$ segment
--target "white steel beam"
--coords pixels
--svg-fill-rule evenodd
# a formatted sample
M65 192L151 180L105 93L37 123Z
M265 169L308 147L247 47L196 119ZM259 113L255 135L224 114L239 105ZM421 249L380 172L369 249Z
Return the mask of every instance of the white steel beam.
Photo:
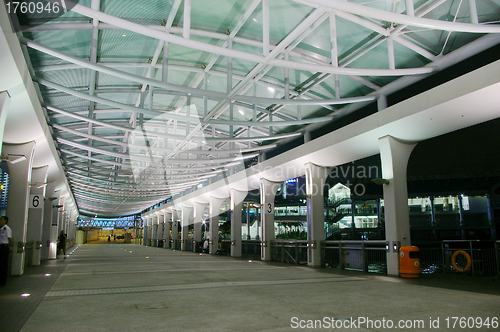
M440 30L454 32L477 33L500 33L500 27L495 25L481 25L466 23L454 22L418 17L414 17L407 15L395 13L342 0L293 0L298 2L310 4L314 6L323 6L333 9L340 10L354 14L379 20L398 23L417 27Z

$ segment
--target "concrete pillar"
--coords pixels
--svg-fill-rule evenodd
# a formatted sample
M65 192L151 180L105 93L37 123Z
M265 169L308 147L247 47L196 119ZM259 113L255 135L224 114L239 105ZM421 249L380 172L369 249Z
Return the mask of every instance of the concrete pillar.
M61 222L61 210L60 206L61 198L60 196L61 192L59 189L58 191L53 193L55 198L52 203L52 211L50 212L52 215L51 219L52 221L50 232L50 242L49 255L49 259L57 259L57 244L59 232L59 226Z
M202 225L204 222L203 216L203 212L207 204L207 203L194 202L193 208L194 226L194 242L193 251L195 252L202 251L197 249L197 248L201 248L202 244Z
M215 254L218 249L219 238L218 234L219 230L219 218L220 208L225 199L221 198L211 197L209 199L209 214L210 218L209 233L209 254Z
M32 164L35 145L34 141L22 144L3 144L2 155L9 156L13 158L14 163L8 162L9 172L9 187L7 209L6 213L9 218L9 225L12 230L13 240L13 245L11 275L21 275L24 273L25 255L25 247L27 231L28 214L29 186L31 179Z
M163 247L163 244L164 232L165 218L164 214L161 213L157 213L158 224L157 235L157 245L158 247ZM160 245L161 242L161 246Z
M241 233L242 223L242 208L243 202L247 195L247 192L231 189L230 192L231 219L231 257L242 257L242 237Z
M256 218L253 224L250 228L250 234L254 234L254 239L258 240L262 239L260 237L260 232L259 228L261 220L257 218ZM257 207L252 207L252 209L254 209L255 216L257 217L259 210L259 208Z
M494 241L496 240L496 226L494 220L494 214L492 206L491 198L491 194L488 194L487 197L487 210L488 222L490 226L491 230L491 240Z
M164 243L163 247L166 248L170 248L170 228L171 224L172 214L171 212L164 212L164 222L165 220L164 227L164 232L163 237Z
M0 153L2 150L3 139L5 126L10 103L10 97L6 91L1 91L0 94Z
M58 237L61 230L62 228L63 230L64 220L64 213L63 215L64 210L63 203L64 199L62 196L60 199L60 204L59 204L61 207L57 209L57 217L58 221L57 230L57 235Z
M187 242L189 241L188 232L191 216L191 215L193 208L192 206L187 206L183 205L181 206L182 212L181 225L181 250L183 251L187 250Z
M274 202L276 193L282 182L273 182L263 178L260 181L260 191L261 213L261 250L261 260L266 261L271 261L271 241L274 240Z
M247 234L246 239L249 240L251 239L250 232L250 203L247 203L246 206L246 222Z
M463 210L464 212L463 203L463 199L462 195L458 195L459 214L459 223L460 227L461 239L464 240L466 239L464 225L464 215Z
M388 181L383 187L385 215L385 219L386 239L389 243L389 250L387 253L387 271L389 275L399 275L399 248L402 246L411 245L408 204L407 181L407 163L412 151L416 144L410 144L402 142L390 136L386 136L379 138L379 142L382 170L382 178Z
M151 242L152 238L151 237L151 233L152 217L148 217L150 216L146 217L146 225L144 228L144 245L147 246L151 246Z
M312 163L308 163L305 165L306 169L306 183L307 205L307 227L308 249L308 265L314 267L318 267L322 265L321 258L321 241L325 239L324 228L324 184L332 168L319 166Z
M153 215L152 217L151 230L151 246L156 247L157 247L157 237L158 221L158 217L157 215Z
M46 190L48 171L48 166L43 166L32 169L32 176L30 188L28 222L27 237L27 241L32 247L32 255L30 264L35 266L40 265L41 256L43 220L44 216L44 206L45 208L44 199Z
M143 219L143 240L142 245L146 246L147 238L147 229L148 217L144 216Z
M147 217L143 216L141 217L143 221L142 226L142 245L146 246L147 229Z
M42 237L41 260L55 259L55 256L57 248L57 214L54 214L54 211L57 211L57 207L53 205L57 205L59 197L55 191L56 181L48 183L45 189L44 211L42 233ZM52 233L56 234L53 238Z
M177 242L179 241L179 229L181 220L180 215L181 214L181 210L173 209L172 212L172 244L171 249L175 250L178 246Z

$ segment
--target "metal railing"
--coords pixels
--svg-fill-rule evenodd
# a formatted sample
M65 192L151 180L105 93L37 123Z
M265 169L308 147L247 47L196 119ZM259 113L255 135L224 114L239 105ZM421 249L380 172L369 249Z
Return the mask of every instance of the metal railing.
M259 240L242 240L242 256L247 257L259 258L260 260L261 252L261 241Z
M322 253L322 260L326 266L335 267L342 269L359 270L357 271L380 273L387 273L386 245L386 241L324 241L321 243Z
M194 247L193 240L191 239L182 240L184 241L184 243L185 247L184 250L187 251L193 251Z
M307 240L275 240L271 242L271 260L276 261L297 264L307 264Z
M180 250L181 248L181 240L179 239L173 239L175 240L171 240L171 248L174 250Z
M421 272L427 274L440 272L459 273L451 264L451 257L456 250L464 250L471 258L471 266L470 271L471 275L480 274L496 275L495 279L500 276L500 241L458 240L447 240L439 242L414 243L419 247ZM354 270L366 272L387 274L387 242L379 240L368 240L366 241L321 241L321 265L336 268ZM307 264L308 258L308 246L306 240L276 240L271 241L271 257L273 261L297 264ZM261 240L242 240L242 256L260 260L261 248ZM220 240L220 246L219 253L230 255L231 240ZM193 240L189 238L186 242L186 251L193 251ZM182 240L174 240L171 245L172 249L180 249Z
M421 272L424 274L430 274L438 272L442 272L443 268L442 263L442 259L443 255L442 250L441 243L437 242L439 243L421 244L423 245L415 244L419 248L420 256L420 262Z
M495 244L490 241L470 240L446 240L442 242L442 260L443 272L461 272L452 267L452 257L455 252L459 250L465 251L469 256L471 260L471 264L470 271L473 276L477 273L484 274L494 274L498 269L498 263L496 250L494 247Z
M495 271L497 272L494 278L495 281L500 275L500 241L496 241L495 244L495 254L497 270Z

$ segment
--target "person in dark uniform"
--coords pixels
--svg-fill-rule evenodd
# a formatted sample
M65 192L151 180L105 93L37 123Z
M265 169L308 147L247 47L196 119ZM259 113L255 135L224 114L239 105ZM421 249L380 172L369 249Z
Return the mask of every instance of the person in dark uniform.
M64 259L66 259L66 241L67 237L64 231L65 230L61 230L59 237L59 249L62 249L64 255ZM59 255L59 252L58 253Z
M0 226L1 224L0 233L0 286L6 285L6 282L8 270L8 260L9 254L12 250L13 243L12 236L12 231L8 225L7 227L8 219L7 215L0 217Z

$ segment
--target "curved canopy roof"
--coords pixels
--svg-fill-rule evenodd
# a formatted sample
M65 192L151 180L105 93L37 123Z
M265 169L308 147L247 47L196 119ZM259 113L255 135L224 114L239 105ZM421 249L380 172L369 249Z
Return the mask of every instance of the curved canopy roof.
M338 0L166 0L144 1L122 0L82 0L67 13L51 20L35 15L20 17L20 42L24 45L33 80L38 83L40 100L45 110L69 182L81 213L115 216L135 213L188 189L201 186L214 176L219 178L257 159L260 154L289 138L302 136L309 127L326 123L373 101L384 107L384 96L407 85L408 77L421 78L467 57L471 43L488 34L500 34L500 0L405 0L348 1ZM489 47L498 42L496 38L487 41Z

